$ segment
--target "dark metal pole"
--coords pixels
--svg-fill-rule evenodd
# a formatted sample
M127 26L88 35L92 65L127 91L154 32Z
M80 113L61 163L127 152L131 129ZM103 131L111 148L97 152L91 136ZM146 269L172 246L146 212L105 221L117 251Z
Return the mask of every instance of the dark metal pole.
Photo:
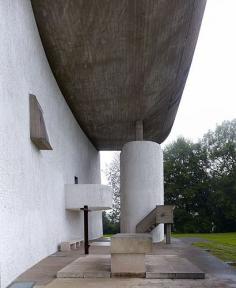
M88 211L89 213L88 207L89 206L85 205L83 211L84 209L84 250L85 254L89 254L89 246L88 231Z

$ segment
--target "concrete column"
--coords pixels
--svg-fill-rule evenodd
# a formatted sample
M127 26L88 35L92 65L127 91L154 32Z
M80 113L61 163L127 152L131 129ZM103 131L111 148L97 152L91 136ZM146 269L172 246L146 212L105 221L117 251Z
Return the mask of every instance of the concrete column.
M135 233L137 223L141 221L146 215L158 205L164 205L163 162L163 154L159 144L149 141L136 141L125 144L121 153L121 172L120 180L121 206L121 233ZM158 242L164 240L164 225L160 223L152 232L153 242Z
M143 139L143 122L142 120L138 120L137 122L136 120L136 128L135 126L136 132L136 141L142 141Z
M171 223L167 223L166 226L166 244L171 244Z

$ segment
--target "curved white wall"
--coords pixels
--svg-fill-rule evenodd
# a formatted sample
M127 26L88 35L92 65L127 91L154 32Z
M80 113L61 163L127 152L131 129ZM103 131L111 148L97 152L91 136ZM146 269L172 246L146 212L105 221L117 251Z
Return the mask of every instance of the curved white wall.
M49 67L40 39L29 0L1 0L0 5L0 259L2 288L4 287L22 272L43 258L57 250L57 246L60 241L77 236L83 236L83 218L82 213L65 211L64 184L74 184L74 176L78 176L80 183L100 183L99 153L91 144L76 122L60 91ZM53 151L39 151L30 140L29 129L29 93L35 94L44 112L44 117ZM102 232L101 212L94 212L90 227L90 237L95 238L101 236Z
M120 158L121 165L120 176L121 210L121 232L126 233L136 233L136 225L150 212L158 205L164 205L164 193L163 170L163 154L160 145L156 143L148 141L135 141L125 144L122 150ZM152 232L153 238L153 242L158 242L164 240L164 225L162 224L156 227Z

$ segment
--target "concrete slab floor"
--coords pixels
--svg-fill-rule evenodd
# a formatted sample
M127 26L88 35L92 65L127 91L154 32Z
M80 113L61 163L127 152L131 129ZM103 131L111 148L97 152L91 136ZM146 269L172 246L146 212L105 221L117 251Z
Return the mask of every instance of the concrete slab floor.
M33 288L35 283L33 282L17 282L13 283L9 286L7 287L10 288Z
M109 246L107 247L111 246L111 243L107 241L101 242L103 241L99 241L97 242L93 242L90 244L90 248L92 246Z
M82 249L78 249L80 250L75 250L68 252L57 252L44 259L22 274L14 281L25 282L36 282L37 285L45 285L55 279L57 271L61 269L79 257L83 253Z
M47 284L56 278L57 272L78 258L84 256L84 249L82 244L78 249L67 252L61 252L59 251L47 257L26 271L18 277L15 281L24 282L36 282L36 285L43 286ZM90 246L90 253L95 255L100 254L105 254L105 255L110 253L110 246ZM36 287L38 286L34 286L34 288Z
M206 280L169 280L147 279L119 279L115 278L105 279L55 279L57 271L61 269L79 257L83 255L83 247L81 247L77 250L68 252L58 252L46 258L24 273L17 279L15 281L36 282L36 286L33 288L40 288L44 287L51 288L57 287L58 288L75 288L84 287L88 288L111 287L152 287L150 288L158 287L167 288L165 287L176 288L182 287L185 288L203 288L207 287L224 288L224 287L231 288L236 287L236 269L228 265L219 259L211 255L211 254L196 247L191 246L191 242L188 241L173 239L172 244L168 245L161 243L155 244L153 247L152 255L178 255L187 259L206 273ZM90 246L90 253L94 255L102 254L106 255L110 254L110 247L104 246ZM48 282L50 284L45 287Z
M143 287L150 288L231 288L236 287L228 283L221 282L217 280L208 279L202 280L168 280L152 279L130 278L121 278L99 279L92 279L86 278L70 279L66 278L64 279L56 279L49 284L44 288L106 288L139 288Z
M57 277L60 278L110 278L111 271L110 270L111 265L110 260L110 255L87 255L79 258L68 265L59 271L57 273Z
M153 279L204 279L206 274L195 265L185 258L181 257L177 255L147 255L145 260L146 264L146 278Z
M175 255L146 255L145 259L147 272L146 274L146 278L153 279L204 279L205 275L199 268L194 265L189 261L185 259ZM116 275L111 274L111 255L87 255L87 256L79 258L68 265L62 269L57 273L57 278L106 278L115 277ZM144 276L140 276L140 278L145 278L145 274ZM133 275L133 277L139 277L134 275Z

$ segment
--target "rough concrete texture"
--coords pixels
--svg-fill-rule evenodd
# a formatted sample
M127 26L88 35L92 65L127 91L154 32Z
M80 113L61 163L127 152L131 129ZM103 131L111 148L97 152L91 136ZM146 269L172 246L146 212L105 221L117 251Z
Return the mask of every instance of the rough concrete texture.
M111 254L111 268L112 276L121 276L125 277L130 276L135 277L133 276L145 278L143 277L145 277L146 268L145 263L145 254L134 254L136 253L128 254L124 254L121 253L117 254Z
M135 140L135 124L137 120L143 120L144 132L144 139L161 143L168 135L172 126L188 74L199 31L206 0L134 0L130 1L104 0L95 1L73 0L68 1L60 0L32 0L35 15L46 53L55 76L73 112L81 126L98 149L104 150L119 150L127 142Z
M111 209L112 207L112 190L109 186L105 185L97 184L66 184L65 187L66 209L73 210L79 210L85 206L83 205L87 205L90 209L99 209L97 210L106 209Z
M150 253L152 249L152 237L150 234L140 233L135 234L135 233L119 233L111 237L111 253L114 254L133 254L131 253L137 254L141 254Z
M159 144L149 141L133 141L124 145L120 157L120 183L121 205L121 233L136 233L136 225L158 205L163 205L164 203L163 153ZM164 225L160 223L152 232L153 242L158 242L164 240Z
M64 240L83 236L83 218L78 212L65 211L64 185L74 183L74 176L78 177L79 183L100 183L99 153L93 146L80 128L59 89L50 68L41 43L30 2L26 0L5 0L0 2L0 19L1 24L0 43L0 171L0 243L0 280L3 288L17 276L43 258L56 251L59 243ZM29 93L35 94L42 108L46 125L53 151L39 151L30 140L29 113ZM101 212L91 212L90 238L101 237L102 231Z

